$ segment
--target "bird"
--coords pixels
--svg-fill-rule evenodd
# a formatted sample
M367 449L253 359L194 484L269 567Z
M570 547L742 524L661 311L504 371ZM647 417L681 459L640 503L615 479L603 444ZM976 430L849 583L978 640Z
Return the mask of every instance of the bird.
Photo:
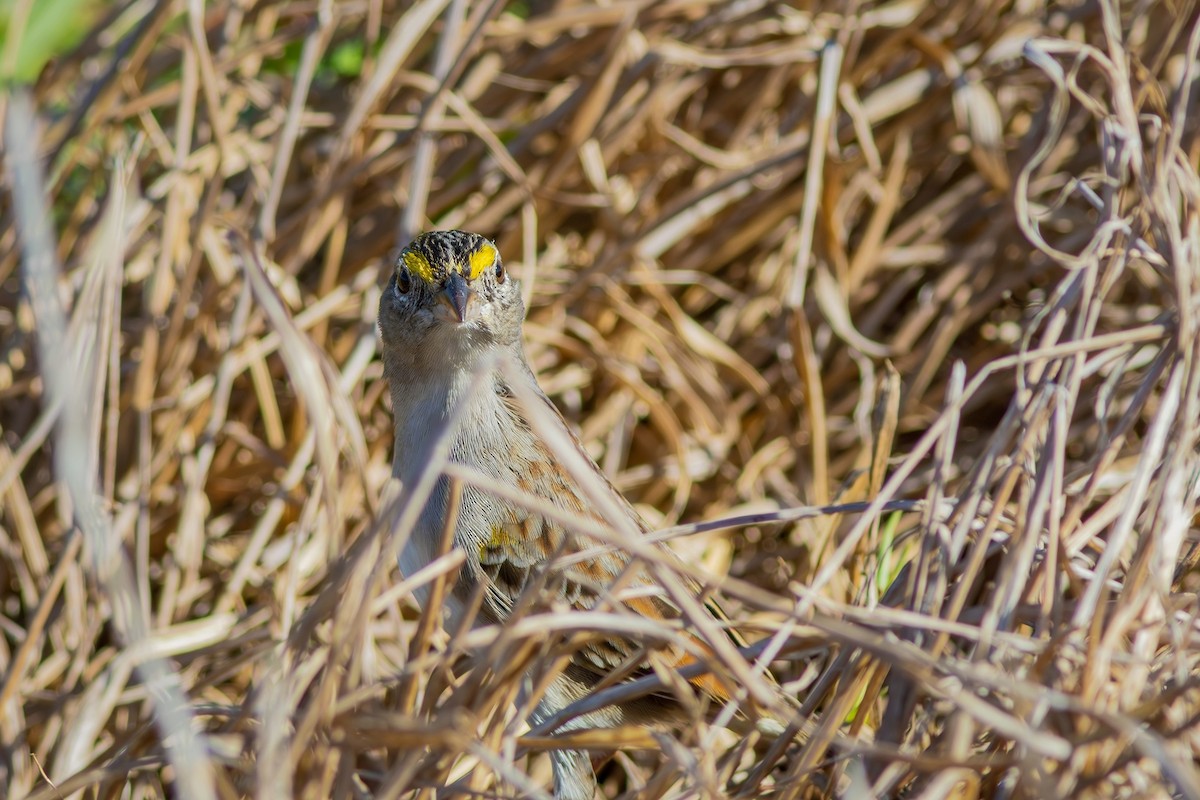
M565 514L644 537L650 527L588 455L572 429L540 387L525 355L522 331L525 312L520 282L509 273L493 240L461 229L422 233L400 251L380 300L378 320L385 377L389 383L395 432L393 474L405 486L416 482L429 461L437 436L449 436L448 461L474 469L487 479L463 485L453 512L451 480L443 474L437 480L398 558L402 574L411 575L437 558L450 513L457 513L451 543L466 556L456 583L444 602L451 620L464 615L473 592L483 596L473 623L503 625L530 586L540 588L559 609L586 611L596 608L620 581L621 611L680 628L685 620L676 598L658 590L654 573L624 548L604 546L562 522ZM631 671L629 679L652 673L644 655L651 643L607 632L588 638L537 702L529 724L545 723L617 670ZM658 723L680 711L675 694L662 690L635 700L587 712L558 727L557 731ZM591 759L584 751L551 750L555 799L592 800L597 787ZM699 607L735 647L744 644L713 599L704 596L695 580L681 579ZM691 677L690 686L715 707L724 707L736 690L711 673ZM576 461L595 479L583 481L557 457L543 432L570 443ZM545 503L564 514L537 513L487 489L493 483ZM698 660L688 647L658 643L659 662L680 668ZM709 643L694 633L688 639L693 651L709 652ZM664 544L650 545L667 560L676 558Z

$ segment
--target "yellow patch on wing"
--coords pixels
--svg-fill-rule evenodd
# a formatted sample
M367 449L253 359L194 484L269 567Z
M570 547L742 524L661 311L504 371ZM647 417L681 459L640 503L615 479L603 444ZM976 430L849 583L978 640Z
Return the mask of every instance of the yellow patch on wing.
M406 267L409 271L427 284L431 284L434 279L434 272L432 266L426 258L415 251L410 250L403 253L402 259Z
M511 531L505 525L492 525L490 538L480 544L480 560L487 563L495 558L495 550L506 554L513 543Z
M469 280L475 280L487 269L494 265L497 257L497 252L495 247L488 243L483 243L480 248L471 254L469 258Z

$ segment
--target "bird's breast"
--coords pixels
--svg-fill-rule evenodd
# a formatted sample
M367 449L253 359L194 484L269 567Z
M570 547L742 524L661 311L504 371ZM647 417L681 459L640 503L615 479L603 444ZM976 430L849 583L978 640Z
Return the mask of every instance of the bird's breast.
M448 447L447 460L476 469L485 483L512 483L515 445L512 436L512 423L503 416L511 413L493 387L493 383L468 374L457 380L423 384L408 382L402 386L393 381L393 410L397 420L394 474L406 486L415 486L429 467L439 446ZM512 509L479 485L464 484L453 543L467 553L470 571L480 551L490 539L492 531L511 522ZM402 573L408 577L433 561L446 523L450 482L444 475L438 477L399 559ZM418 598L424 606L427 593L418 592Z

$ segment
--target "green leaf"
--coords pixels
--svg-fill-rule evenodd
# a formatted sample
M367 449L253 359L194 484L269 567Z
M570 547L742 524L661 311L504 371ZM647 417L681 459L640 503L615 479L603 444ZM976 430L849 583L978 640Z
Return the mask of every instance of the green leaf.
M48 61L71 50L87 33L103 5L100 0L32 0L22 31L14 32L13 17L17 7L17 0L0 0L0 82L6 84L14 82L31 83L35 81Z
M352 39L336 46L328 57L328 63L338 76L346 78L356 78L361 74L365 55L365 46L362 39Z
M886 517L880 532L880 537L876 555L878 566L876 577L876 585L879 593L885 593L895 579L907 559L906 554L893 552L893 546L901 517L900 512L894 512Z

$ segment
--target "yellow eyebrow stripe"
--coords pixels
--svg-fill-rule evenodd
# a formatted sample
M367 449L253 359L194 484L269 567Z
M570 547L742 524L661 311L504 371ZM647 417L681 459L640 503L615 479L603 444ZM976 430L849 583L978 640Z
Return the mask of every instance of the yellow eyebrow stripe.
M404 253L402 259L407 269L427 284L433 283L434 278L434 273L432 267L426 258L414 251L409 250Z
M469 260L469 280L473 281L478 278L483 271L494 265L497 257L497 252L495 247L485 242L481 247L470 255Z

